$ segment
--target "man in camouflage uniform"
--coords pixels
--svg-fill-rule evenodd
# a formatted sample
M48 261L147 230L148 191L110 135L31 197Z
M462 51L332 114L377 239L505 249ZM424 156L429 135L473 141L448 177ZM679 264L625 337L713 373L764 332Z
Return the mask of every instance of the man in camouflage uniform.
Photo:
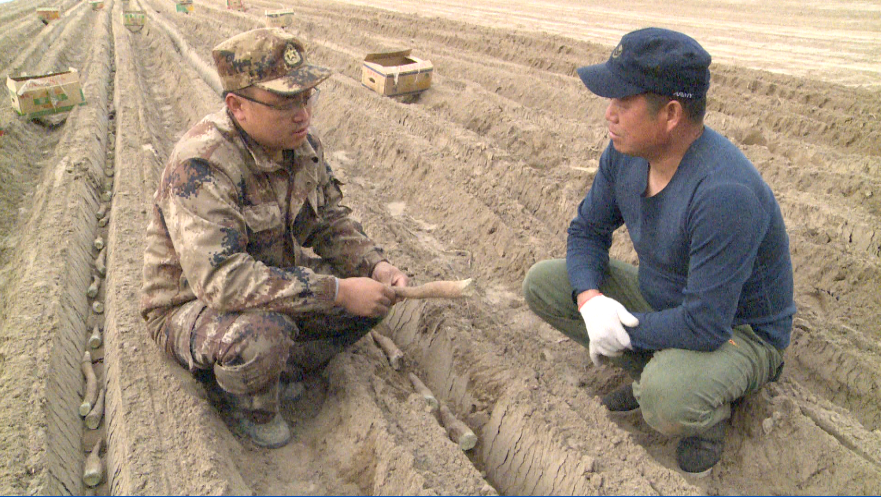
M407 276L385 259L381 248L370 240L349 216L350 210L341 204L340 184L324 159L322 144L309 128L319 85L332 71L308 63L302 42L280 29L264 28L245 32L219 44L212 53L223 86L225 107L194 125L176 145L161 176L148 231L140 309L151 335L164 351L193 373L211 371L231 410L236 428L262 447L285 446L292 434L279 413L279 391L320 367L342 349L363 337L397 301L391 286L407 286Z

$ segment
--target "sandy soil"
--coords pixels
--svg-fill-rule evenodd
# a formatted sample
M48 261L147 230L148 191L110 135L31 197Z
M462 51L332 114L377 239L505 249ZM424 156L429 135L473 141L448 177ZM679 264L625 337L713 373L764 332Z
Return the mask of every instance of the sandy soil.
M0 5L0 75L78 68L88 104L60 117L33 121L16 117L4 98L0 112L0 441L0 493L18 494L878 494L881 489L881 227L881 65L881 8L868 2L760 1L609 1L593 7L571 0L535 2L451 1L430 8L417 1L338 2L245 0L246 12L229 11L222 0L196 0L193 14L178 13L169 0L129 0L128 9L146 11L147 26L134 33L122 24L123 1L107 0L102 11L75 0L17 0ZM652 432L637 413L613 418L596 398L622 382L621 372L592 366L584 351L529 313L518 290L524 273L535 261L564 255L566 225L591 182L605 141L604 102L588 93L574 74L575 67L604 60L621 34L651 24L680 29L699 39L715 57L707 123L739 144L776 191L790 231L799 310L782 380L749 397L735 410L722 461L706 479L678 472L672 455L677 441ZM294 428L295 441L279 451L262 450L231 433L200 383L162 357L145 332L136 309L146 215L159 171L181 132L221 104L209 50L225 37L264 24L266 10L294 10L296 19L286 28L310 42L313 59L338 71L324 88L316 123L354 212L415 283L473 277L478 295L465 301L409 301L399 305L379 329L405 352L405 366L396 372L369 337L333 360L322 376L310 380L305 397L283 409ZM435 65L433 87L418 97L384 98L360 86L361 62L367 51L406 46ZM103 344L90 352L107 401L101 426L89 431L77 412L85 389L79 361L96 326L103 331ZM479 438L476 448L461 451L407 379L415 373ZM81 482L84 460L97 439L104 439L105 481L92 490ZM105 243L108 273L95 300L85 295L96 271L96 238ZM61 6L63 18L44 26L33 13L40 6ZM620 259L635 260L625 233L618 234L612 251ZM95 214L104 204L110 208L109 224L101 226Z

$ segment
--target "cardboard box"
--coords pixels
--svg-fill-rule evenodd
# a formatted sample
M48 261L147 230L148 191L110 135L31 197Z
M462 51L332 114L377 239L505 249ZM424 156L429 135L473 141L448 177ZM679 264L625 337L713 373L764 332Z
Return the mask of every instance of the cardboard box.
M12 107L19 115L33 118L44 115L70 111L74 107L86 103L81 87L77 70L72 68L67 71L34 76L7 77L7 87L11 100Z
M368 54L365 58L362 67L362 85L382 95L391 96L411 94L421 92L429 88L431 84L433 66L430 61L417 58L410 55L411 49L406 50Z
M135 32L141 30L145 24L146 18L144 11L124 10L123 13L123 24L131 31Z
M48 24L49 21L56 20L60 18L60 9L56 8L39 8L35 10L38 17L44 24Z
M244 11L244 9L243 0L227 0L227 8L233 10Z
M89 3L91 7L94 11L103 9L104 3L104 2L100 0L98 1L90 1Z
M176 12L182 12L188 14L194 11L194 6L192 0L181 0L176 3Z
M293 24L294 13L289 10L278 10L274 11L265 11L266 21L267 27L286 27Z

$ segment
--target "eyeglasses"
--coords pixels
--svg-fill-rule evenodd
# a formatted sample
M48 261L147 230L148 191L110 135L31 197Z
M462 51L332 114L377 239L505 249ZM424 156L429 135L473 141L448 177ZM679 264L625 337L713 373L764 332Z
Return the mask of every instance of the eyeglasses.
M317 103L321 91L317 88L312 88L289 97L283 97L281 104L270 104L247 96L239 93L233 93L237 96L243 99L269 108L281 112L296 112L303 109L312 110Z

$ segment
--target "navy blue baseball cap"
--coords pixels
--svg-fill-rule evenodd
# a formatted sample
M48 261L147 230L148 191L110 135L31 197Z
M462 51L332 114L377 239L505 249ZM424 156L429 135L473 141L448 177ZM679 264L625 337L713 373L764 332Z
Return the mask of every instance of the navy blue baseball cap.
M605 63L578 68L577 72L584 84L596 95L607 98L624 98L628 96L649 92L667 96L691 99L705 96L710 84L709 66L712 58L694 39L682 33L660 28L646 28L625 34Z

